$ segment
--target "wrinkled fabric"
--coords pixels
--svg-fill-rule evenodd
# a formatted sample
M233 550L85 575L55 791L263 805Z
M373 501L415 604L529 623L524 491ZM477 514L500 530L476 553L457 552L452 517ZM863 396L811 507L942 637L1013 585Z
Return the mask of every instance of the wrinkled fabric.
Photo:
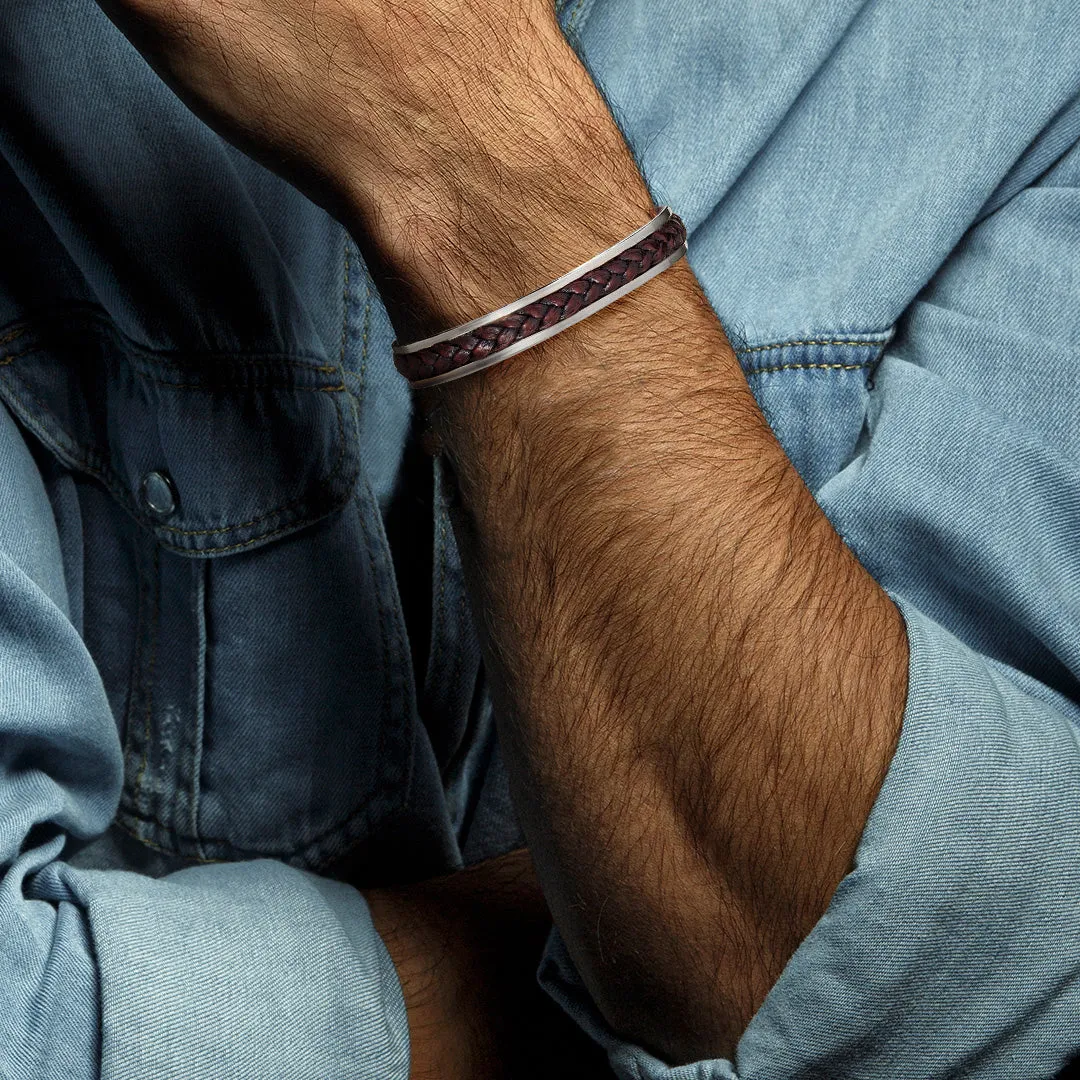
M555 996L606 1048L617 1075L635 1080L750 1080L1053 1077L1080 1049L1080 374L1075 370L1080 327L1080 16L1070 6L1012 2L992 9L918 2L739 5L637 5L641 19L588 0L579 6L576 41L614 106L659 201L672 202L690 225L690 261L735 344L750 385L776 434L835 527L901 608L910 642L909 692L900 744L857 851L853 868L744 1033L733 1060L667 1063L611 1032L588 999L560 940L552 939L541 975ZM681 60L641 71L635 58L658 44Z
M519 843L439 471L427 477L429 531L412 538L394 524L408 485L409 394L390 362L391 327L354 243L325 213L211 133L175 100L90 0L4 0L0 32L0 914L0 1076L54 1078L406 1077L409 1042L401 990L359 888L444 873ZM603 91L659 203L671 203L689 227L691 264L730 335L765 416L835 527L901 607L911 646L909 697L900 744L849 874L727 1061L669 1064L607 1030L555 935L540 973L545 986L607 1051L615 1073L633 1080L1053 1076L1080 1047L1080 748L1077 743L1080 660L1080 395L1073 361L1080 334L1080 19L1065 6L1018 2L982 9L912 0L719 5L710 0L567 0L558 7L563 29ZM425 618L406 609L404 572L424 574Z

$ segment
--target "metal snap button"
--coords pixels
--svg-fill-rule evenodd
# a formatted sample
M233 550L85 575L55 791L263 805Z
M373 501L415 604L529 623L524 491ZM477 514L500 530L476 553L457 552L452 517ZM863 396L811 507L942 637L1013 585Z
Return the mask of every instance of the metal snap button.
M144 476L141 485L141 494L144 505L150 512L159 517L166 517L174 512L177 503L175 488L171 479L165 472L151 471Z

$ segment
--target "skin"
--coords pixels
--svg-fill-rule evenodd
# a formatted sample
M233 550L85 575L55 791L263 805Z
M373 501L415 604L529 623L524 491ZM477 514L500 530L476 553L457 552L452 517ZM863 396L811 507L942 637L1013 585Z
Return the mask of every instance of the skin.
M612 1028L674 1063L733 1054L738 1037L846 873L897 743L906 695L908 644L900 614L825 519L761 416L716 316L684 260L636 293L519 358L421 396L433 431L457 477L456 528L481 629L513 791L547 905L588 988ZM655 213L649 194L607 108L541 0L307 0L111 0L110 13L186 100L223 133L301 186L349 226L375 275L401 341L439 331L523 295L627 235ZM503 1075L505 1051L490 1034L491 1000L474 1002L466 1025L445 1002L425 1008L410 990L423 970L429 1005L458 974L495 979L464 913L447 920L441 899L401 892L373 894L373 906L407 990L416 1076L433 1062L445 1075ZM529 935L544 917L534 885L499 901L500 886L482 873L464 884L472 905L501 904L506 942ZM440 974L426 961L455 952Z

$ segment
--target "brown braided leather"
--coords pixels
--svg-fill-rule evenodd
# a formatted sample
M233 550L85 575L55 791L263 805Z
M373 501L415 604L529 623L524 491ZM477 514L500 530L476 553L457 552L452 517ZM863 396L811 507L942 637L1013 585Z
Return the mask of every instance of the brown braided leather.
M637 277L669 256L686 241L685 226L677 215L672 215L667 222L642 241L562 288L512 313L460 336L443 342L421 351L395 356L395 362L400 373L414 383L443 374L492 355L525 338L562 321Z

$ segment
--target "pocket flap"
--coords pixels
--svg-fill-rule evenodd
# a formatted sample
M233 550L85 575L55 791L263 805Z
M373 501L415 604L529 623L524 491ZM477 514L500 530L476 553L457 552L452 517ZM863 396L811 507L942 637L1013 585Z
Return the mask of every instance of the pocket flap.
M13 327L0 336L0 397L47 448L70 467L98 479L128 511L168 549L195 556L213 556L252 547L298 529L340 508L353 490L359 469L354 410L339 367L317 357L260 354L192 355L152 352L121 336L106 318L82 316L45 328L39 324Z

